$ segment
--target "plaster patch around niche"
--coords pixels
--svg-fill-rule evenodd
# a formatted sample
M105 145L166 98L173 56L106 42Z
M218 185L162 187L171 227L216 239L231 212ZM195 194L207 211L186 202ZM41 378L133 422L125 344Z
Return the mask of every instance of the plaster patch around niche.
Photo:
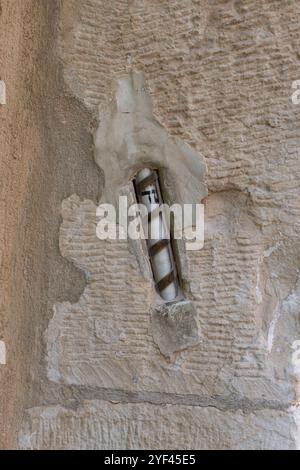
M167 132L156 119L153 114L151 99L146 90L143 73L133 73L117 81L114 96L104 109L99 108L99 118L100 122L94 138L95 148L95 159L100 168L104 171L105 179L105 185L102 197L103 202L116 204L121 188L131 180L139 169L146 167L161 169L166 169L173 175L177 190L177 202L182 204L187 203L199 203L207 194L207 189L204 182L206 168L203 157L184 142L177 138L170 138Z
M251 202L240 191L213 194L207 199L206 216L206 236L203 250L194 252L182 250L179 254L183 264L183 277L187 284L186 294L195 309L195 315L185 316L190 325L201 325L201 335L191 327L183 330L189 332L184 341L168 342L171 329L164 326L165 337L153 336L153 285L142 247L125 240L99 240L96 235L96 205L90 200L81 201L75 194L64 201L62 210L63 222L60 232L60 248L62 255L86 273L87 285L78 302L74 304L66 302L56 304L54 316L47 329L48 377L56 382L137 391L214 395L238 394L257 400L267 388L266 400L285 400L290 382L274 379L278 362L272 362L265 347L260 311L269 300L270 295L262 289L262 302L257 300L257 287L262 261L271 263L276 251L268 259L263 257L266 247L260 228L253 221L248 207ZM153 118L149 96L145 91L137 92L143 81L141 74L134 74L117 82L115 98L100 112L100 124L95 136L95 157L105 176L105 188L100 201L112 202L130 186L130 180L141 166L161 167L165 186L172 202L200 202L206 191L203 181L205 168L200 156L179 140L169 138L167 131Z
M183 350L189 347L196 346L200 340L200 329L197 318L197 313L192 302L186 301L181 301L170 305L164 304L153 309L151 317L151 330L154 340L163 354L168 357L172 358L175 353Z
M63 220L60 235L60 252L86 273L87 285L77 304L63 303L55 305L55 314L47 329L48 359L48 377L53 381L130 389L141 389L166 387L167 376L174 373L172 365L168 362L158 365L160 353L156 343L171 355L176 351L181 351L197 344L200 332L196 311L191 302L187 302L188 308L180 309L174 317L172 307L165 306L175 323L160 325L160 341L153 340L150 326L151 308L155 305L154 286L147 253L143 250L142 241L120 240L99 240L96 235L97 218L95 204L90 201L81 201L75 194L63 202L62 210ZM127 195L128 204L135 203L131 181L137 171L144 166L160 169L168 182L174 181L176 190L170 194L176 203L200 203L207 192L204 182L205 168L204 159L183 142L177 139L170 139L167 132L153 116L150 95L146 92L142 73L134 73L117 81L114 98L99 113L99 126L95 134L95 160L104 173L105 185L101 202L114 204L117 210L119 196ZM176 338L170 341L174 325L179 328ZM185 332L183 338L177 337L181 332ZM180 380L176 371L178 386Z
M99 109L99 125L94 137L95 149L95 159L98 165L104 173L104 189L101 201L107 203L111 203L118 208L118 198L138 171L144 167L157 169L164 182L163 187L174 186L175 190L169 190L167 196L170 203L189 204L199 203L207 194L207 189L204 181L206 168L203 157L179 139L170 138L167 132L157 120L153 114L151 98L146 88L143 73L133 72L127 76L117 80L112 100L106 104L105 109ZM187 314L180 317L180 331L189 331L189 339L185 338L182 342L176 334L177 341L169 343L171 335L166 330L173 330L174 325L167 322L160 326L160 339L158 345L167 344L171 345L166 350L172 353L176 350L182 350L195 342L195 338L199 336L198 324L190 321L190 313L195 311L190 301L188 310L186 306L177 311L176 319L183 310ZM170 318L175 320L173 308L166 305ZM185 244L180 250L180 254L185 259ZM196 332L190 331L192 323ZM148 264L145 259L143 264Z

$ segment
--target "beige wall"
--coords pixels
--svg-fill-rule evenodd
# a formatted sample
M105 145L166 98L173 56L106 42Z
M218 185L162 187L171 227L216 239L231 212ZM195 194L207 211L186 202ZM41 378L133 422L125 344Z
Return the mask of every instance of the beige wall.
M2 252L0 338L5 340L8 353L8 366L0 366L0 417L1 447L56 448L132 447L239 448L296 448L299 444L296 407L299 397L297 368L292 364L293 342L299 339L299 106L291 104L292 82L299 78L300 6L296 0L287 1L123 0L65 0L61 2L2 0L0 17L1 77L7 85L7 104L0 107L1 170L0 231ZM120 136L108 146L99 147L95 165L92 131L113 128L118 80L138 70L144 74L145 92L153 104L153 111L140 109L142 140L137 140L140 150L150 143L151 125L159 123L167 146L187 145L206 163L205 248L193 255L181 251L186 298L194 305L201 335L200 341L169 358L162 355L153 333L153 285L138 249L125 243L108 244L95 238L95 209L101 195L108 160L120 152ZM51 425L54 435L45 431Z

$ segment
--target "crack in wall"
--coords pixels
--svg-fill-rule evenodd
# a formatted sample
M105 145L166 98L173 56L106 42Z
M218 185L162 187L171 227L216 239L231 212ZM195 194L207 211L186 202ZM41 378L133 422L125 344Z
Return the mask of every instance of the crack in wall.
M278 400L273 400L261 399L251 400L238 394L232 394L225 396L203 396L153 392L136 392L99 387L94 387L62 385L57 386L49 382L47 386L48 392L41 401L35 401L32 407L46 406L54 406L58 403L64 402L64 406L75 409L85 400L102 400L113 403L147 403L155 405L184 405L189 406L215 408L222 412L229 411L237 411L242 410L246 413L262 410L275 410L288 411L291 406L291 402L282 402Z

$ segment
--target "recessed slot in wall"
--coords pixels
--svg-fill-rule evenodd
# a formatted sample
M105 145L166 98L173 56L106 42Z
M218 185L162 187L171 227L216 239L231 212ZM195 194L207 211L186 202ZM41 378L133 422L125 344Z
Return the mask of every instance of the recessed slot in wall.
M169 221L164 213L163 200L159 180L159 174L157 170L145 168L138 172L134 180L134 185L136 197L139 204L143 204L147 210L147 216L143 221L143 226L146 236L148 252L151 264L156 290L162 299L166 302L171 302L183 299L175 260L172 247L172 241Z

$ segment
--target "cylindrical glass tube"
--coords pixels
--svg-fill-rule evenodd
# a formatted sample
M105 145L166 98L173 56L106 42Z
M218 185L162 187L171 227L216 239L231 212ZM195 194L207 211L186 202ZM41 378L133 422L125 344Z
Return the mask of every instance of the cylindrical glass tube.
M147 229L148 239L147 237L148 248L153 274L157 289L161 297L167 301L172 301L177 297L178 291L178 281L171 244L169 228L162 213L159 209L163 202L160 189L157 171L145 168L140 170L135 179L135 186L137 199L140 204L144 204L148 212L148 225Z

